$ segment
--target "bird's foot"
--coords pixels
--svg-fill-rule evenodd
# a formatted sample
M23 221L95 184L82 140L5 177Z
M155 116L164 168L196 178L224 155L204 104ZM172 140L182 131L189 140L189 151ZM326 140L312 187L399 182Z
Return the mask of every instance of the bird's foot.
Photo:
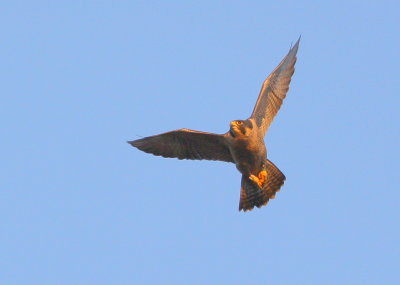
M256 183L257 185L261 187L262 185L258 177L252 174L249 176L249 179Z
M261 170L263 171L260 171L258 175L259 181L260 181L262 185L264 185L267 179L268 174L266 170Z
M263 188L265 182L266 182L268 174L267 175L267 171L263 170L259 172L258 176L256 176L252 174L249 177L249 179L256 183L260 188Z

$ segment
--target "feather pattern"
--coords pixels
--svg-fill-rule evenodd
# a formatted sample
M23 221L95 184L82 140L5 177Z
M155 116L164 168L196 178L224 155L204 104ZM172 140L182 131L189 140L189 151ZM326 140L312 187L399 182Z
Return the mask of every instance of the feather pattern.
M259 208L267 204L269 200L274 198L277 191L279 191L283 184L285 180L285 176L271 161L267 160L266 170L268 174L268 177L263 187L261 188L247 177L243 175L242 178L240 195L239 210L247 211L251 210L255 207Z
M213 160L229 162L234 162L226 142L224 135L215 134L190 130L188 129L181 129L173 131L128 142L131 145L145 152L158 156L162 156L168 158L172 158L198 160Z
M295 44L290 50L286 56L270 75L266 79L263 84L258 98L256 104L252 113L251 118L255 119L257 126L261 129L263 134L265 135L274 118L279 110L288 91L292 76L295 70L294 68L296 61L296 56L300 41L300 37Z

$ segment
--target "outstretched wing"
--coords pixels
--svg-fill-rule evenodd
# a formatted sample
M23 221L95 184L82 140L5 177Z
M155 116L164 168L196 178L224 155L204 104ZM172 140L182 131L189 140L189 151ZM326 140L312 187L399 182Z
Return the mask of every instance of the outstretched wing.
M195 131L187 129L182 129L173 131L128 142L133 146L147 153L148 153L169 158L188 159L199 160L216 160L228 162L234 162L224 136L222 135Z
M279 110L284 99L288 91L290 82L295 69L294 68L296 61L296 56L300 40L300 38L290 50L287 55L263 83L259 96L253 111L251 118L254 118L258 127L262 129L264 136L267 131L275 116Z

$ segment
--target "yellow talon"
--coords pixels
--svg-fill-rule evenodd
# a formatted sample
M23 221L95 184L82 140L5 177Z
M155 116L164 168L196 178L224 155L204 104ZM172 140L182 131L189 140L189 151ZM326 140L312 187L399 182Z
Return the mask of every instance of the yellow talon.
M260 181L263 186L265 182L266 182L268 174L266 170L261 170L263 171L260 171L258 175L259 181Z
M263 170L259 172L258 177L252 174L249 177L249 179L253 181L261 188L262 188L267 179L268 173L267 175L267 171Z
M249 176L249 179L256 183L259 187L262 187L262 184L258 177L252 174Z

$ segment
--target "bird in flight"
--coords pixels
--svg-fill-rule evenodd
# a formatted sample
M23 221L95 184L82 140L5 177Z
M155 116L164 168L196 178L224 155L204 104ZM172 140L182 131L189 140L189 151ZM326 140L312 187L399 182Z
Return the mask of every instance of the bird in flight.
M293 73L300 40L300 37L282 61L266 79L263 84L252 114L247 120L235 120L230 122L230 130L224 134L216 134L185 129L181 129L139 139L127 142L142 151L158 156L169 158L200 160L214 160L235 163L236 167L242 174L240 195L239 210L248 211L255 207L259 208L267 204L268 200L274 198L277 191L279 191L285 180L285 176L267 157L267 152L264 139L266 133L287 94Z

